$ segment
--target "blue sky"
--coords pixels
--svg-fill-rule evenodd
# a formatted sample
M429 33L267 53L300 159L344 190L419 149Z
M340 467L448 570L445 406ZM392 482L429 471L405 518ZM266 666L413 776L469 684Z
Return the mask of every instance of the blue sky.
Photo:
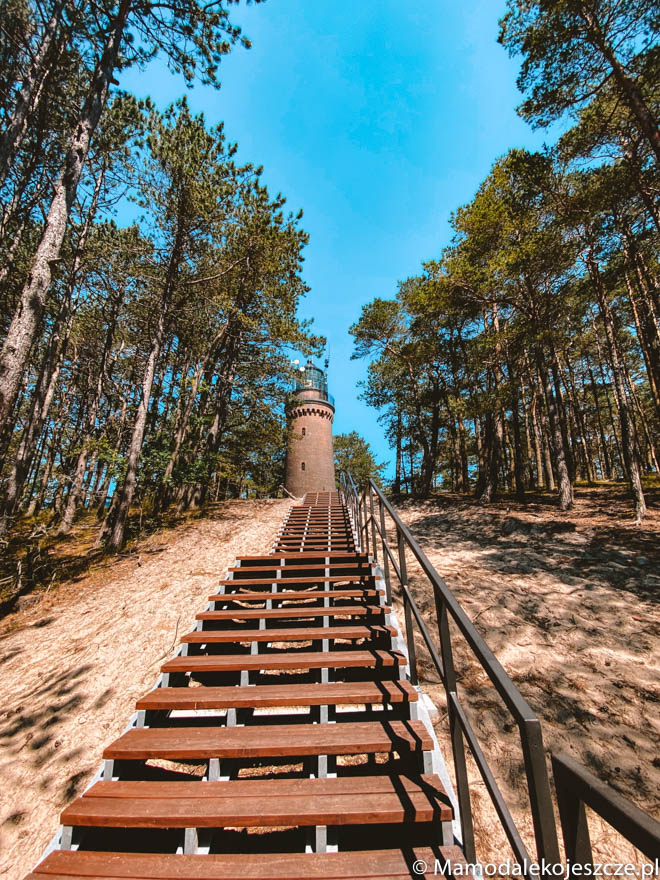
M369 441L380 460L392 460L374 409L359 399L358 381L365 376L366 362L350 360L352 341L348 331L366 301L395 295L397 281L418 272L422 260L434 258L450 239L450 211L470 199L496 157L514 146L540 148L548 133L532 131L514 112L520 98L515 84L517 65L496 42L498 19L504 11L504 0L270 0L260 5L234 7L233 18L253 41L252 50L237 49L221 63L222 89L195 87L187 96L194 112L204 111L209 124L224 120L228 138L239 145L238 159L264 165L263 179L271 191L286 194L290 210L304 209L303 226L310 235L304 274L311 291L301 305L300 315L314 318L314 330L328 337L330 348L330 389L337 399L334 433L357 430ZM126 71L120 84L141 96L150 95L162 108L184 92L183 83L157 62L143 72Z

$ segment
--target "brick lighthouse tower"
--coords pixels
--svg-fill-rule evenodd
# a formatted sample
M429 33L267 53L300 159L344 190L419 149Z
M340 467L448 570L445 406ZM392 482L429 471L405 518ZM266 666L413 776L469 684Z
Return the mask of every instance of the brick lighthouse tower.
M335 410L334 400L327 390L327 374L310 360L296 374L294 391L287 407L287 415L290 432L287 451L285 484L288 491L297 497L301 497L307 492L334 491L336 486L332 434L332 424Z

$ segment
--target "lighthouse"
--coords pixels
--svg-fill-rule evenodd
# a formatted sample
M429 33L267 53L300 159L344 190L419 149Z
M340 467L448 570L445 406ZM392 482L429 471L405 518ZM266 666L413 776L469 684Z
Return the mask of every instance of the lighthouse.
M333 397L328 393L326 372L310 361L296 372L293 392L287 406L288 438L285 485L287 490L298 498L308 492L334 491L336 487L332 433L332 424L335 410Z

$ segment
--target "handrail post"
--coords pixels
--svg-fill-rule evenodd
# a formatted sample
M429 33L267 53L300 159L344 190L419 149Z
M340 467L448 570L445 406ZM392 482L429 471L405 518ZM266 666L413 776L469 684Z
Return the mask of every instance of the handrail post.
M364 491L369 493L370 508L371 530L372 552L373 552L374 562L378 562L377 550L376 531L374 515L374 505L373 494L370 483L369 483Z
M536 843L538 860L554 864L560 861L559 846L542 732L539 720L535 718L531 720L526 720L519 725L523 755Z
M364 552L363 543L362 514L362 507L361 502L356 489L355 494L355 505L357 514L356 523L356 527L358 532L359 550L362 554Z
M359 552L361 549L359 529L359 522L358 515L359 517L357 502L357 497L355 487L351 484L350 491L350 495L353 518L353 524L355 532L355 536L358 543L357 548Z
M369 553L369 544L368 521L368 516L366 498L366 488L362 494L361 501L361 505L364 509L364 522L362 526L364 534L364 551L368 557Z
M351 497L351 502L353 517L353 523L357 545L357 550L360 551L361 549L360 544L357 506L356 501L355 494L356 493L352 492Z
M384 507L379 496L378 497L379 516L380 524L382 549L383 563L386 591L386 600L388 605L391 604L392 598L391 584L389 562L389 558L387 550L387 543L385 525Z
M411 684L418 685L418 678L412 614L407 594L408 588L408 582L407 567L405 553L405 544L404 535L397 526L397 540L399 563L399 567L403 599L406 636Z
M660 822L628 800L585 767L568 755L554 752L551 756L552 767L567 864L583 866L581 872L573 871L573 876L598 873L584 866L594 866L585 808L589 807L612 828L655 865L656 871L649 871L648 876L657 876L657 861L660 857Z
M552 763L556 794L567 862L571 864L589 865L593 864L593 858L589 831L584 803L578 794L571 788L569 775L565 769L560 763L556 762L553 755Z
M444 674L447 709L453 758L464 850L468 862L476 862L476 855L472 809L463 733L456 715L452 697L457 694L457 687L449 622L446 605L438 591L434 589L440 648Z

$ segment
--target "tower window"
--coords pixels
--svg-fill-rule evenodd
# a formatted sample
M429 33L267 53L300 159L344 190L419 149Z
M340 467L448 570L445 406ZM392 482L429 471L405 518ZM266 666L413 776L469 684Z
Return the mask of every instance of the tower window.
M303 462L305 461L301 462L301 470L305 471L305 462Z
M302 427L301 431L301 435L304 436L306 435L306 428L304 427Z

